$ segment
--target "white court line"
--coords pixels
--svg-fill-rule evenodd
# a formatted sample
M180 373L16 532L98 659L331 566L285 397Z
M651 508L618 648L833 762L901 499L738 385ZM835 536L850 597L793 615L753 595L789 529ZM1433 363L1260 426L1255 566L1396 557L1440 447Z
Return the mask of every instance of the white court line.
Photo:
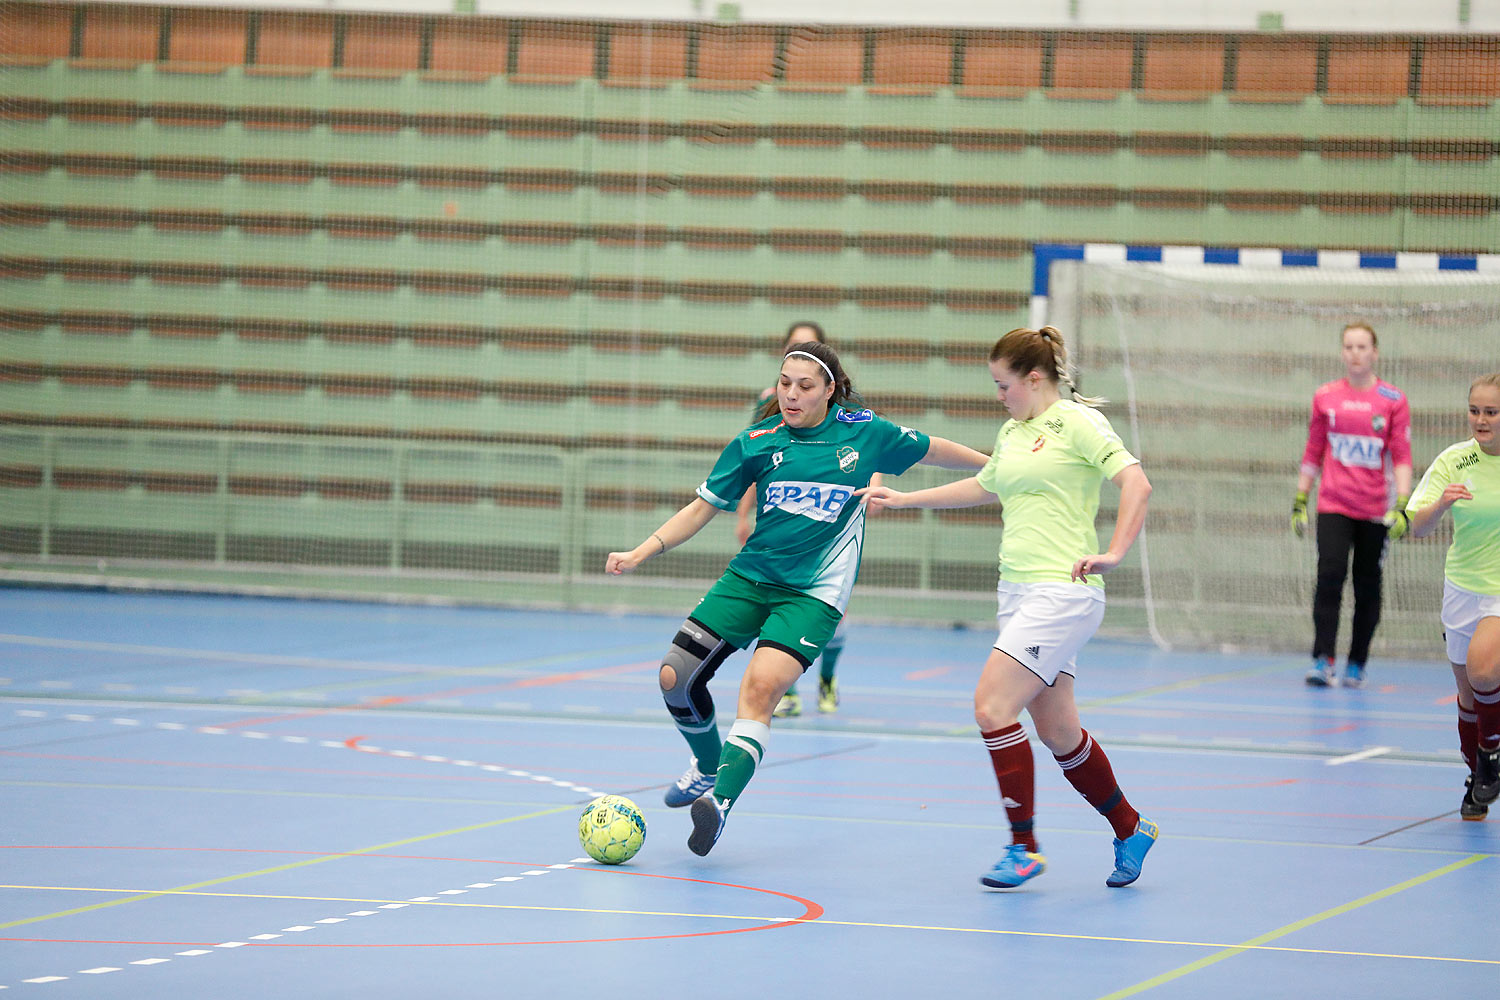
M1325 762L1329 766L1335 766L1367 759L1386 754L1391 752L1398 748L1387 746L1376 746L1347 755L1329 759Z

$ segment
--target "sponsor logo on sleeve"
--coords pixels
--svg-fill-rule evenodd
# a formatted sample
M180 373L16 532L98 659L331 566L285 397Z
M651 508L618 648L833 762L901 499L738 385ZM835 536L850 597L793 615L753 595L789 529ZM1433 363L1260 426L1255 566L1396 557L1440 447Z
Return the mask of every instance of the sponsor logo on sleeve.
M864 409L856 411L849 411L841 409L836 412L836 420L847 423L854 423L867 422L872 420L874 416L873 412L868 409Z
M1402 397L1401 391L1393 387L1385 385L1379 385L1377 389L1378 394L1394 401L1399 401Z

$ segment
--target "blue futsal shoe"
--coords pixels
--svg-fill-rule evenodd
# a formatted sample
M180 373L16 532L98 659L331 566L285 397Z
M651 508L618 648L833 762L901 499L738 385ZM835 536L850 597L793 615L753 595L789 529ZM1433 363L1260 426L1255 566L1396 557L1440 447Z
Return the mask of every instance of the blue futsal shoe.
M1311 668L1305 676L1306 685L1316 687L1333 687L1338 685L1338 678L1332 657L1314 658Z
M675 808L689 806L705 793L712 789L716 778L714 774L703 774L699 768L697 759L693 758L689 767L679 779L667 788L664 797L664 802L668 807Z
M1345 671L1342 683L1344 687L1357 689L1363 687L1365 682L1365 666L1361 663L1351 661L1346 663Z
M708 854L721 834L725 826L730 802L720 802L711 792L702 796L693 803L690 813L693 824L693 830L688 840L688 847L695 855L704 856Z
M1135 833L1123 841L1119 839L1114 839L1115 867L1105 884L1110 887L1122 887L1133 883L1140 875L1144 858L1159 837L1158 825L1144 817L1139 817Z
M1046 870L1046 861L1044 856L1039 853L1029 851L1024 844L1012 844L1007 847L1005 853L988 872L981 876L980 882L987 887L1005 889L1018 887Z

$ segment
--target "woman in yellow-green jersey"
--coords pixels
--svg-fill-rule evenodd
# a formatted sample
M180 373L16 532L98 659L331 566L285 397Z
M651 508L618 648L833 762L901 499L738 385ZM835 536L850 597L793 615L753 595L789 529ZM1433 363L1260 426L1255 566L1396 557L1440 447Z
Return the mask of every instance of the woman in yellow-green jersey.
M1476 378L1469 391L1467 413L1471 439L1446 447L1428 468L1406 507L1414 538L1434 531L1446 511L1452 511L1453 539L1446 556L1441 621L1458 692L1460 749L1470 769L1460 810L1463 820L1482 820L1500 792L1500 376L1499 372Z
M1139 815L1120 790L1104 750L1081 728L1074 696L1075 656L1097 629L1105 611L1102 574L1118 565L1142 528L1151 487L1139 464L1095 405L1103 401L1077 396L1061 334L1053 328L1011 330L991 350L989 364L999 399L1012 418L1001 426L990 462L973 478L906 494L882 486L859 490L870 506L948 508L1002 501L1004 525L1000 551L999 632L975 691L975 717L990 756L1013 838L1001 860L980 878L988 888L1014 889L1046 869L1033 828L1035 792L1034 762L1027 735L1018 721L1022 708L1029 712L1039 738L1053 753L1069 782L1109 821L1115 833L1115 866L1105 883L1114 888L1138 879L1144 857L1157 838L1157 825ZM1100 553L1094 522L1105 477L1121 489L1119 511L1109 549Z

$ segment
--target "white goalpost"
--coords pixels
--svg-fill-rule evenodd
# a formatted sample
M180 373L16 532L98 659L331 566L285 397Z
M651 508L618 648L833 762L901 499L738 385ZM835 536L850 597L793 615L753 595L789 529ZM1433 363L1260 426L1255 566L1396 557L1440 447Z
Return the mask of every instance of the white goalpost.
M1147 470L1155 487L1147 530L1119 581L1111 580L1112 632L1142 635L1164 647L1295 649L1310 646L1315 547L1311 537L1298 540L1289 530L1289 512L1314 389L1343 375L1338 336L1348 321L1366 321L1379 333L1379 375L1405 391L1411 403L1414 471L1417 477L1442 447L1466 437L1465 392L1473 377L1500 369L1500 256L1372 253L1157 246L1038 244L1031 325L1054 324L1070 339L1084 392L1110 398L1106 411ZM1438 615L1446 532L1393 545L1386 558L1382 624L1376 634L1375 654L1429 655L1440 649ZM1351 600L1346 592L1340 642L1345 641Z

